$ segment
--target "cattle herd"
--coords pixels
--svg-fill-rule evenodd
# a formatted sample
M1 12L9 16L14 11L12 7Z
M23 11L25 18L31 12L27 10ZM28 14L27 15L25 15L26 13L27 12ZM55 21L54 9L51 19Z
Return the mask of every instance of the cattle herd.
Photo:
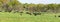
M41 12L32 12L34 13L29 12L25 12L27 14L37 16L37 15L41 15ZM21 12L17 11L13 13L19 12L17 13L20 13L21 17L22 16L24 12ZM60 15L58 16L55 15L55 17L60 17ZM2 12L1 10L0 12ZM5 10L5 12L6 12L6 11ZM9 11L9 13L10 13L10 12Z
M37 12L39 13L33 12L35 13L26 12L26 14L37 16L37 15L41 15L41 13ZM22 14L25 12L20 12L21 17L22 15Z
M33 13L29 12L25 12L25 14L37 16L37 15L41 15L41 13L39 12L31 12ZM15 13L18 12L16 13L20 13L21 17L22 16L24 12L21 12L17 11L13 13Z
M31 13L30 12L26 12L26 14L37 16L35 15L41 15L41 13L37 12L39 13L35 12Z

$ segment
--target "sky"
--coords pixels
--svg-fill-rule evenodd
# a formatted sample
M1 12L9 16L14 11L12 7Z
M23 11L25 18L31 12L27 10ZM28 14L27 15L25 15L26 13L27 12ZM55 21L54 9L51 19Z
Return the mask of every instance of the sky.
M29 3L40 4L41 3L46 4L55 3L60 4L60 0L18 0L19 2L24 3Z

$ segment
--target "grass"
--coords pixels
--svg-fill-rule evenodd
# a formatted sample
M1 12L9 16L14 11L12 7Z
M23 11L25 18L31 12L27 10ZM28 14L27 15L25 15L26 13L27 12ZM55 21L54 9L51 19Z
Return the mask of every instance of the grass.
M60 18L59 17L55 17L54 15L58 15L57 16L59 15L59 13L55 14L51 13L42 13L42 15L36 15L38 16L30 15L23 13L22 17L20 14L21 13L16 13L10 12L12 13L6 12L0 12L0 22L60 22Z

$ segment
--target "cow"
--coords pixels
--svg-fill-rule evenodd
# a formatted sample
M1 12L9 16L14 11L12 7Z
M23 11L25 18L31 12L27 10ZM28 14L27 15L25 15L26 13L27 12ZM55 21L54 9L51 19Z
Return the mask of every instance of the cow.
M60 17L59 15L58 17Z
M32 13L35 17L37 15L41 15L41 13L37 12L39 13L35 12L31 13L30 12L26 12L26 14L32 15Z
M0 12L2 12L1 9Z
M41 13L37 12L32 13L36 16L37 15L41 15Z
M29 12L26 12L26 14L33 15Z
M22 15L22 13L24 12L20 12L21 17Z

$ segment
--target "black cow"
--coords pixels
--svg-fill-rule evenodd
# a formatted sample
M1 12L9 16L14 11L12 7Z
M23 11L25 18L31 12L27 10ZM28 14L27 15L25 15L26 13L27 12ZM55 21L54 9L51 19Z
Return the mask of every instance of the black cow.
M26 14L32 15L33 13L36 17L36 15L40 15L42 14L38 12L37 14L37 12L31 13L30 12L26 12Z
M21 17L22 15L22 13L24 12L20 12Z
M33 15L29 12L26 12L26 14Z
M22 13L24 12L19 12Z
M37 12L32 13L36 16L37 15L41 15L41 13Z
M2 12L1 10L0 12Z
M59 15L58 17L60 17Z

